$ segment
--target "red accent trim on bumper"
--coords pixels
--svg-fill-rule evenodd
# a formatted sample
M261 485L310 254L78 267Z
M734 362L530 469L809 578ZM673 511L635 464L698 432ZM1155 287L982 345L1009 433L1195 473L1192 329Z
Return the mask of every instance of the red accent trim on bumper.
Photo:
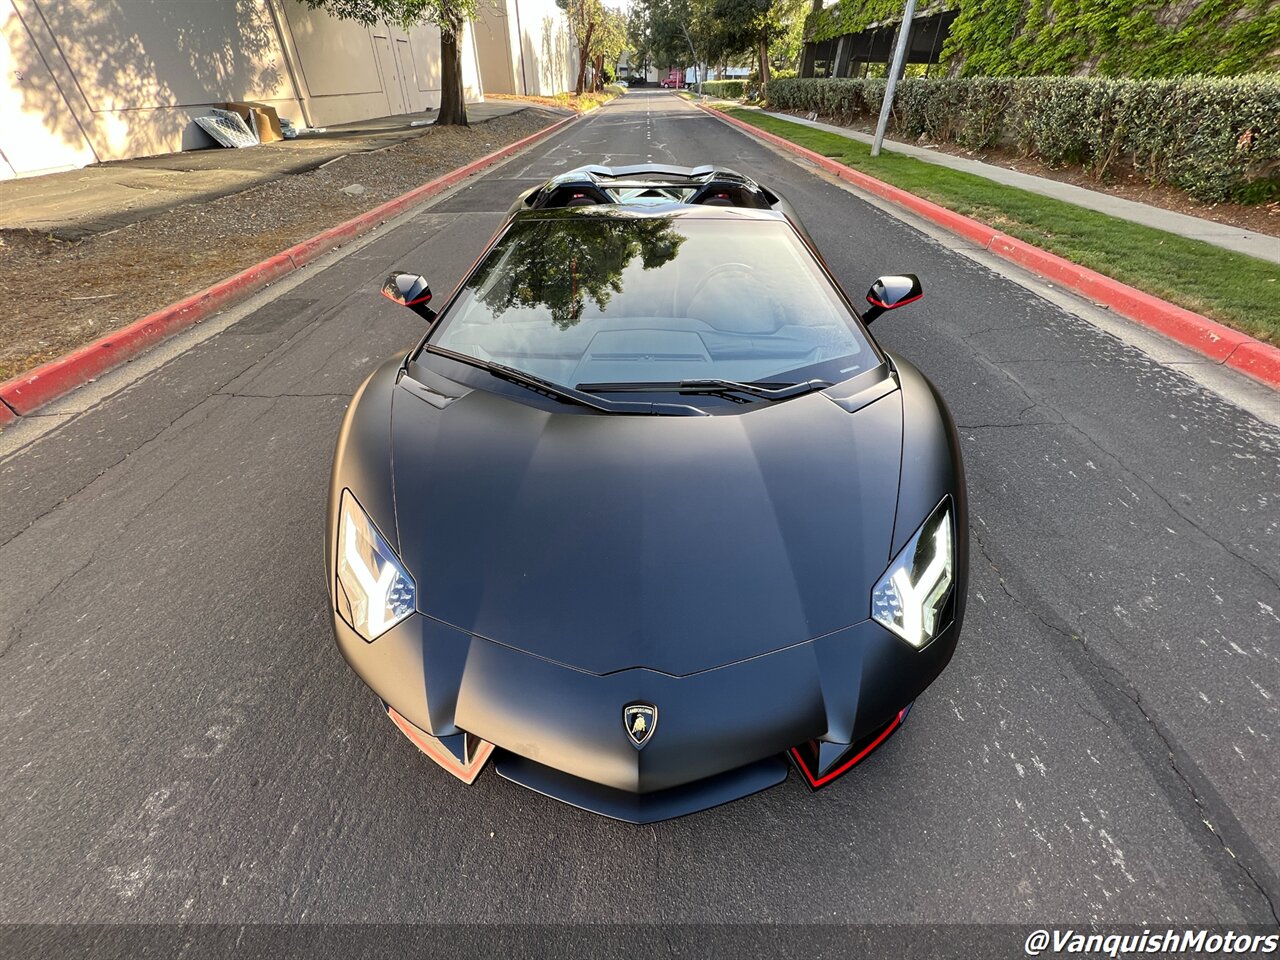
M475 781L494 749L494 744L482 740L469 764L463 765L433 737L416 727L393 709L388 706L387 711L390 718L400 730L420 751L463 782L469 785Z
M815 778L806 765L802 756L796 747L790 748L790 753L798 768L808 781L810 786L815 789L824 785L835 779L857 764L880 745L901 723L905 716L908 708L903 708L890 724L878 735L874 741L849 760L831 772L821 777Z

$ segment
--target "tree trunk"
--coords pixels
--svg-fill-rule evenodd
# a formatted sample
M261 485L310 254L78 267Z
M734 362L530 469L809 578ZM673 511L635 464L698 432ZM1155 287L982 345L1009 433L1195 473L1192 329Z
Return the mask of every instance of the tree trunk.
M594 90L598 92L603 90L603 77L604 55L602 54L597 56L593 64L593 67L595 75L593 85Z
M760 68L760 91L762 99L767 99L767 90L769 79L768 41L764 39L758 40L758 52Z
M459 41L462 25L460 21L440 24L441 72L441 102L435 125L468 125L464 97L461 52Z
M586 80L586 71L588 67L590 46L595 24L594 22L588 25L586 33L580 45L579 54L579 66L575 89L575 94L580 95L584 92Z

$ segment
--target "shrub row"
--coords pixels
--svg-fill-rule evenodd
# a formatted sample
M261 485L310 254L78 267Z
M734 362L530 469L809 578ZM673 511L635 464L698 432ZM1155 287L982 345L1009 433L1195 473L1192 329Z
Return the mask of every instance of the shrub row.
M702 86L702 91L707 95L719 98L741 100L745 94L747 81L743 79L729 79L731 80L705 81Z
M1100 179L1117 163L1127 164L1151 183L1175 185L1204 200L1256 203L1280 196L1280 76L1257 74L1230 78L1202 77L1142 80L1095 77L1045 77L907 78L900 82L889 129L897 139L955 143L973 150L1009 146L1054 166L1080 165ZM814 113L845 123L876 117L886 89L884 79L786 79L769 84L770 107Z

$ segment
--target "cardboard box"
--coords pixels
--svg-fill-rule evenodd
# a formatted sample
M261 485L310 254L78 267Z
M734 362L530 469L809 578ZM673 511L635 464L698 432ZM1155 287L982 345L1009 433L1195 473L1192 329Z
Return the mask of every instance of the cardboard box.
M272 107L258 102L227 102L213 105L218 108L234 112L241 116L251 129L255 130L261 143L268 143L283 140L284 138L277 111Z

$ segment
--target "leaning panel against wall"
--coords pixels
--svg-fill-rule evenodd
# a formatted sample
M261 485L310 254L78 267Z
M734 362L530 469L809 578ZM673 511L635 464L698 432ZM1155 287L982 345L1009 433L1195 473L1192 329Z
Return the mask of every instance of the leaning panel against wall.
M408 33L393 27L369 28L308 9L295 0L0 0L3 76L0 80L0 169L6 177L81 166L86 163L173 152L212 144L193 120L220 102L251 100L272 105L281 116L301 125L328 125L427 109L439 104L439 38L435 27L422 27ZM463 46L465 92L472 101L482 96L474 49L467 34Z
M287 114L297 106L273 16L265 0L201 0L11 0L29 30L30 46L25 52L32 62L17 67L25 79L21 92L23 117L42 116L46 142L66 141L72 125L81 132L97 159L107 160L172 151L206 142L190 121L208 104L230 100L254 100L270 103ZM43 78L35 67L36 58L49 67ZM9 56L23 56L11 46Z

